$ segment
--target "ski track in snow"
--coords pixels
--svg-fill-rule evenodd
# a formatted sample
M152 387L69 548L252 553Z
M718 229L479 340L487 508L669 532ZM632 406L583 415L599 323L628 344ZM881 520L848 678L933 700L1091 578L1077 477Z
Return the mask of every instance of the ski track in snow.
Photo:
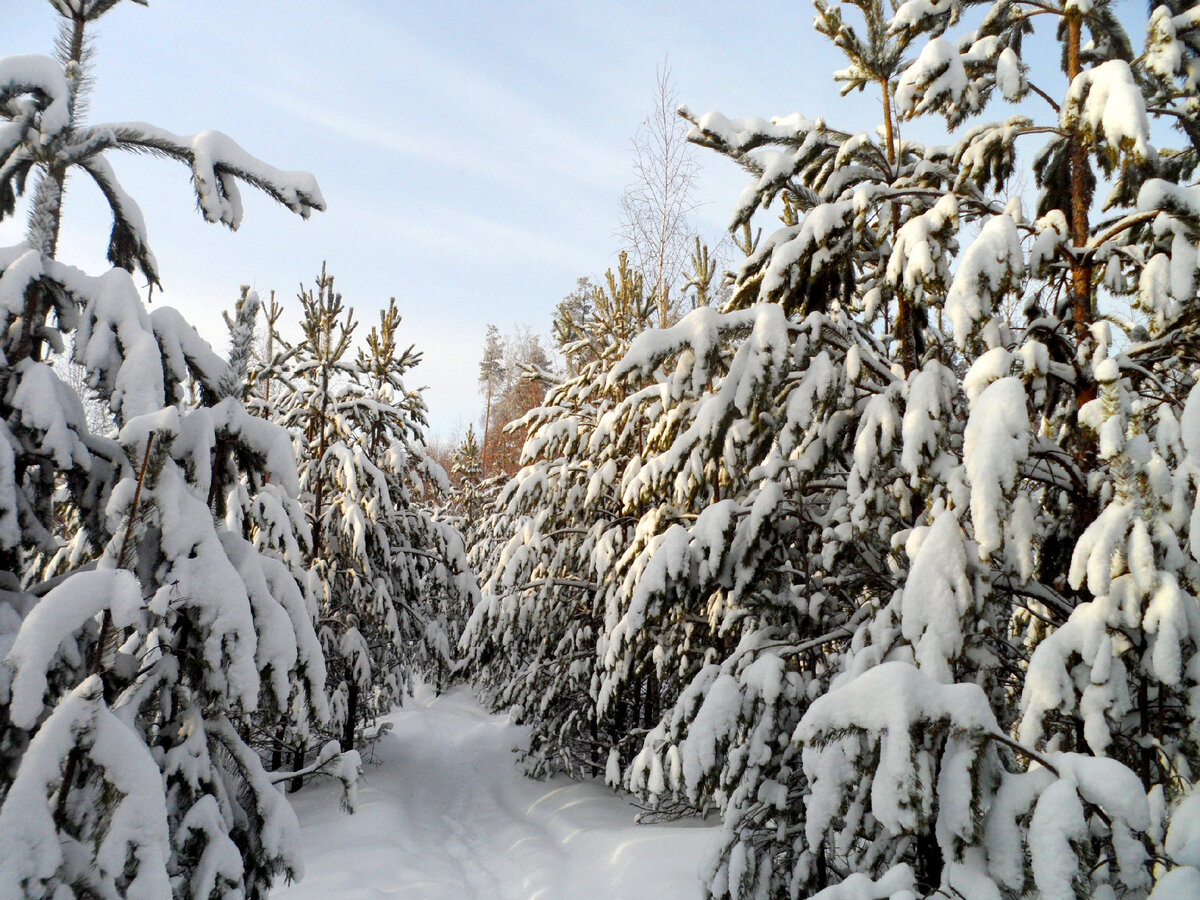
M482 709L466 688L435 697L425 690L389 717L395 728L367 754L357 813L349 816L339 809L340 786L325 779L290 797L301 822L306 877L301 882L272 891L273 900L429 898L435 900L534 898L538 900L698 900L702 895L699 870L716 843L719 829L688 821L662 825L634 825L635 808L598 782L575 782L563 777L541 782L524 777L515 749L524 739L525 731Z

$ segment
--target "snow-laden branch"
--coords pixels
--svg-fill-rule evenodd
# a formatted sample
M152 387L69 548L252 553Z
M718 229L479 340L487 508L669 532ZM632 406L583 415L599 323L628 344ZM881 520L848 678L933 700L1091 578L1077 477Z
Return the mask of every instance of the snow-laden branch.
M25 728L32 727L43 710L50 665L60 644L78 630L89 620L100 614L107 614L118 628L132 623L142 607L141 590L134 576L128 571L110 569L78 573L49 592L33 609L23 622L6 660L15 670L12 686L10 713L14 725Z
M149 246L146 227L142 211L134 199L124 190L107 160L98 155L92 155L81 161L80 165L91 177L103 194L113 215L113 224L108 251L108 260L112 265L131 270L136 263L151 284L159 283L157 262Z
M22 131L36 120L39 144L46 145L70 127L69 89L61 64L48 56L33 54L0 57L0 116L11 119L20 117ZM37 102L34 107L15 101L23 95L32 95Z
M211 130L188 136L180 136L146 123L130 122L92 126L81 130L80 140L96 142L97 146L157 154L186 163L192 170L198 206L208 221L222 223L235 230L240 226L243 210L236 180L240 180L262 191L306 219L312 211L325 211L326 205L315 177L308 172L280 170L251 155L225 134Z

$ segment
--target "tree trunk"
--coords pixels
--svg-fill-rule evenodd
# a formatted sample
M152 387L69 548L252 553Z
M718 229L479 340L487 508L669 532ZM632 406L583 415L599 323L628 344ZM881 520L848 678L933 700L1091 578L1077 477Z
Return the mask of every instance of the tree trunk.
M306 753L305 740L301 737L297 746L293 749L292 762L292 769L297 772L304 768L304 762ZM297 775L288 783L288 792L296 792L301 788L303 783L303 776Z
M897 339L899 360L906 374L913 371L917 364L917 338L915 317L910 303L902 297L898 297L895 324L895 334ZM896 161L895 136L895 128L891 108L890 84L886 77L879 80L884 111L885 138L887 145L887 157L889 164L894 165ZM885 330L888 324L887 307L884 307Z
M312 557L315 561L320 557L323 549L323 540L322 517L325 483L325 479L319 476L314 491ZM322 397L317 424L320 430L318 442L317 465L321 465L328 447L328 431L327 427L328 405L328 369L324 366L322 374Z
M55 259L61 227L61 207L66 178L66 165L59 164L43 171L36 187L31 218L30 241L36 251L48 258ZM46 285L39 281L30 286L26 294L21 332L14 351L6 363L11 366L28 357L40 361L43 341L41 335L45 320L53 304L53 298ZM80 65L83 57L85 20L81 15L74 15L67 65Z
M916 867L917 883L927 891L934 891L940 886L944 863L943 855L931 827L917 836L916 843Z
M910 302L899 296L895 325L895 331L899 347L899 360L906 375L914 371L917 365L917 342L915 317Z
M490 379L487 386L487 391L485 405L485 415L483 441L481 452L481 464L482 474L485 478L488 474L487 458L488 454L488 444L490 424L492 416L492 397L493 389Z
M341 748L344 753L354 748L359 699L359 687L356 682L350 682L347 705L347 715L341 740Z
M271 771L277 771L283 766L283 744L285 736L285 729L283 725L280 725L277 730L271 756Z
M1087 180L1088 162L1086 149L1077 128L1069 136L1071 191L1070 227L1072 244L1075 254L1079 254L1087 244L1090 235L1089 212L1091 197ZM1075 335L1078 345L1090 341L1090 327L1093 322L1091 265L1074 255L1070 263ZM1068 41L1067 46L1067 74L1072 83L1081 71L1081 43L1082 17L1077 13L1067 16ZM1082 378L1076 392L1079 407L1095 398L1096 390L1089 378Z
M889 164L894 166L896 162L896 156L894 126L891 107L890 84L886 77L880 79L882 94L884 115L885 133L887 144L887 157Z

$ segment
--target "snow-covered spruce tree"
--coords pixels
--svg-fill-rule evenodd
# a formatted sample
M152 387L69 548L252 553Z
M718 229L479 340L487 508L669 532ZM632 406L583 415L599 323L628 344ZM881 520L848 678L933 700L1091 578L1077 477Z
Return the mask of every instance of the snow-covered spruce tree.
M104 154L112 149L157 153L189 164L202 213L233 228L241 218L237 179L254 185L303 215L325 206L312 176L273 170L215 131L184 139L143 124L85 125L81 120L86 27L115 3L60 0L52 5L64 18L59 60L36 56L0 58L0 214L9 215L27 183L34 183L27 242L0 251L0 460L0 569L4 570L4 662L0 669L0 797L0 893L9 896L264 896L277 874L299 874L294 817L243 738L249 715L263 703L294 711L301 720L324 715L324 668L311 620L295 580L247 521L232 522L215 514L235 494L256 498L268 482L277 486L281 503L294 503L297 479L287 434L248 415L236 395L237 374L169 307L147 312L130 277L137 268L155 285L158 275L138 206L120 187ZM115 269L93 278L55 260L64 184L71 171L88 176L102 190L115 219L108 252ZM75 329L74 355L120 430L111 438L89 433L80 403L46 361ZM58 517L53 493L65 482L69 508ZM194 383L201 402L185 402ZM216 462L227 449L235 462Z
M421 359L411 346L402 350L397 343L400 316L393 300L367 336L367 348L354 350L355 319L323 267L313 290L301 290L303 340L291 352L285 376L275 386L280 421L294 433L299 449L301 498L312 529L311 562L315 589L320 592L319 633L328 660L333 730L345 750L352 749L363 726L399 703L417 672L439 679L452 661L446 618L456 609L473 607L477 591L457 531L433 519L424 505L426 490L448 490L446 475L429 456L422 440L427 408L419 391L406 390L402 377Z
M797 372L780 380L787 403L770 406L749 386L700 400L698 417L728 456L740 435L775 435L758 473L821 529L797 568L808 582L789 589L795 607L844 606L841 641L823 639L826 654L839 649L832 679L811 679L802 649L756 655L754 679L697 681L697 711L689 718L687 694L672 715L687 726L677 751L669 728L647 740L647 754L679 759L680 787L694 791L706 772L744 769L730 796L725 847L710 885L715 895L756 896L1174 897L1193 896L1197 885L1194 703L1200 616L1189 531L1196 498L1191 427L1200 399L1193 401L1196 187L1179 185L1195 168L1195 146L1167 152L1152 146L1148 114L1190 126L1195 73L1185 40L1196 28L1192 14L1153 13L1147 54L1135 58L1109 4L986 4L977 28L955 44L939 35L965 11L959 5L913 0L886 23L881 5L864 1L865 37L852 32L839 10L818 3L817 26L852 58L840 78L882 90L887 115L875 164L865 163L874 141L791 120L729 122L713 114L697 120L693 137L732 156L756 176L742 211L782 193L791 224L765 241L741 269L732 305L782 301L794 328L814 290L830 318L895 311L892 348L881 361L851 346L822 383L801 374L832 353L834 328L792 345ZM904 117L938 110L954 130L995 96L1040 98L1054 115L1047 124L1023 116L970 130L946 150L927 150L899 140L888 97ZM1057 22L1067 83L1056 102L1041 74L1020 59L1023 39L1044 16ZM1040 189L1036 219L1026 220L1017 199L997 195L1017 166L1017 137L1050 139L1036 158ZM694 531L659 551L667 596L712 554L689 558L677 548L703 545ZM831 419L851 441L829 440L809 400L816 384L861 394ZM798 679L795 731L757 711ZM635 373L668 361L655 334L629 355ZM997 311L1009 295L1023 296L1030 320L1014 334ZM677 439L656 464L678 483L683 455L705 458ZM1101 314L1107 295L1133 295L1136 323ZM1094 223L1093 189L1106 177L1110 217ZM943 310L953 333L953 347L928 326L930 309ZM632 767L631 787L648 783L657 763L646 757ZM907 69L899 61L924 30L935 35ZM956 253L961 226L980 228L964 252ZM1124 353L1113 348L1112 323L1128 332ZM820 437L807 448L794 433Z
M581 774L601 774L631 753L639 732L658 718L659 694L646 666L621 691L600 702L598 644L611 596L620 589L611 572L635 537L637 517L624 508L619 493L620 479L643 429L640 419L613 419L611 412L626 392L607 381L607 373L635 336L651 322L655 305L644 293L642 280L623 253L616 273L609 271L606 285L574 311L584 317L566 324L573 339L564 346L570 376L550 387L542 404L513 425L528 430L520 471L507 483L482 531L492 539L476 544L474 557L484 582L482 599L463 635L468 674L495 707L511 709L532 727L529 769L537 776L560 770Z

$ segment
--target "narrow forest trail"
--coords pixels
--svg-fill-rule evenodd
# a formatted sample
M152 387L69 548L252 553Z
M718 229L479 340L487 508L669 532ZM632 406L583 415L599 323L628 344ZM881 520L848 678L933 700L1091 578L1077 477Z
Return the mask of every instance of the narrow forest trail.
M395 729L379 741L365 767L357 814L350 816L339 810L339 787L330 782L318 783L291 797L302 826L306 876L302 882L273 891L275 900L396 898L586 900L697 900L702 895L698 870L717 838L717 829L688 822L665 825L634 825L635 808L599 783L578 783L562 778L540 783L523 777L515 751L524 733L501 716L486 713L465 689L436 697L423 693L390 717Z

